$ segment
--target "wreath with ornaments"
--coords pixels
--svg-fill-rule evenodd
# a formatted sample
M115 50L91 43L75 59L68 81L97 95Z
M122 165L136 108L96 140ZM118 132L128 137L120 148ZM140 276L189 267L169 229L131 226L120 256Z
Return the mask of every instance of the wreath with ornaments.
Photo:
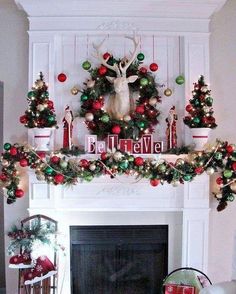
M135 38L127 37L134 42L134 51L130 58L116 59L109 53L100 54L100 49L104 41L98 46L94 45L96 52L96 57L100 62L100 67L91 68L91 62L85 61L82 66L86 70L90 73L90 78L85 84L86 88L82 90L81 98L81 106L80 115L85 118L85 123L92 134L96 134L100 138L104 138L109 134L115 134L122 138L131 138L137 140L144 134L153 133L154 127L158 122L158 117L160 113L156 106L160 99L153 74L147 68L141 65L145 55L142 53L136 54L139 47L139 43ZM151 71L156 71L158 67L157 63L153 63L149 66Z

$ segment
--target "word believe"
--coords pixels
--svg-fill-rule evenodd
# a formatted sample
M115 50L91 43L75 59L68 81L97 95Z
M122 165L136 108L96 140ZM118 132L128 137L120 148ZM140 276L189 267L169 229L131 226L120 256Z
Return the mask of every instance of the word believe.
M117 135L108 135L106 141L98 141L96 135L85 135L85 149L86 153L93 154L100 154L109 150L117 149L123 152L128 152L134 154L158 154L162 152L163 146L163 142L153 142L153 137L150 133L149 135L143 135L139 141L135 141L131 139L119 139Z

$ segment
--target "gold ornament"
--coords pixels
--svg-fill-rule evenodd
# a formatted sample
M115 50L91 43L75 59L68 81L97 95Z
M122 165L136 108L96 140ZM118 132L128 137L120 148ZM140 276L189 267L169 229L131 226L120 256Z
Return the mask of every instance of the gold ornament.
M41 88L43 87L44 83L42 80L38 79L37 81L36 79L35 86L36 89Z
M37 110L41 112L42 111L46 108L45 107L43 104L40 104L37 106Z
M214 168L210 167L209 166L206 170L207 175L211 175L214 174L215 171Z
M186 162L182 159L177 159L176 161L176 165L182 165Z
M125 122L129 122L131 119L130 115L125 115L123 119L124 119Z
M77 95L79 91L79 90L75 85L71 90L71 94L73 95Z
M169 88L167 88L166 90L165 88L164 95L168 97L172 95L172 90Z
M232 182L234 183L230 184L230 188L235 194L236 192L236 182Z
M93 88L95 84L95 81L93 80L89 80L87 83L87 88Z
M86 113L85 116L86 121L90 121L88 122L93 121L94 117L93 113Z
M149 99L149 103L151 106L155 106L157 102L157 98L154 97Z

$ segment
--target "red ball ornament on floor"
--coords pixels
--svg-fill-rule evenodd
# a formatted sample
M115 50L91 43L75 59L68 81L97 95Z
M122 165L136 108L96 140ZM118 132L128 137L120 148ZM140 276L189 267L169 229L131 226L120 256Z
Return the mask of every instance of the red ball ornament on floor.
M150 184L154 187L158 186L160 183L160 179L151 179L150 182Z
M138 166L142 166L144 162L143 158L141 157L136 157L134 161L135 165Z
M142 114L146 111L145 110L144 106L140 105L136 107L135 112L141 114Z
M10 149L10 153L12 156L16 156L18 152L17 148L15 147L11 147Z
M152 72L154 72L158 70L158 65L156 63L152 63L152 65L151 63L149 67Z
M92 105L93 107L94 108L92 109L99 110L103 107L102 106L101 102L97 101L94 101Z
M15 197L20 198L24 196L24 191L21 189L16 189L15 192Z
M120 134L121 130L120 126L118 125L116 125L112 127L112 133L114 134L118 134L116 135Z
M139 70L140 73L145 74L147 73L147 68L143 67L142 66Z
M55 155L51 157L50 160L53 164L56 164L60 162L60 157L59 157Z
M103 76L104 75L107 73L107 68L106 67L102 65L102 66L99 67L98 70L99 75Z
M84 168L88 168L90 164L88 160L84 159L80 160L80 161L79 165Z
M54 176L54 181L56 184L60 184L64 182L64 175L60 174L58 174Z
M25 167L28 166L28 160L24 158L20 160L19 163L21 167Z
M107 60L111 57L110 53L107 52L103 54L103 59L105 60Z
M220 177L219 176L216 180L216 183L219 185L223 184L223 179Z
M24 116L21 116L19 120L20 120L20 123L25 124L28 122L28 119L26 115L22 115Z
M232 167L233 170L236 171L236 162L233 162Z
M67 78L67 77L64 73L60 73L57 78L59 82L65 82Z
M185 109L186 109L187 112L191 112L193 108L191 104L188 104Z
M228 145L226 148L227 153L230 153L231 154L235 149L233 145Z

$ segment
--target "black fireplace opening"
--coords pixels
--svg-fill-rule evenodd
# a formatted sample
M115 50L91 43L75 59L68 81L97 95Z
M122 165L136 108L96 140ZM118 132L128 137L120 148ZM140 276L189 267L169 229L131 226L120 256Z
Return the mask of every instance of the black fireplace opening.
M155 294L160 293L162 282L168 271L168 225L147 226L143 226L71 226L70 231L71 261L70 259L71 273L71 294Z

